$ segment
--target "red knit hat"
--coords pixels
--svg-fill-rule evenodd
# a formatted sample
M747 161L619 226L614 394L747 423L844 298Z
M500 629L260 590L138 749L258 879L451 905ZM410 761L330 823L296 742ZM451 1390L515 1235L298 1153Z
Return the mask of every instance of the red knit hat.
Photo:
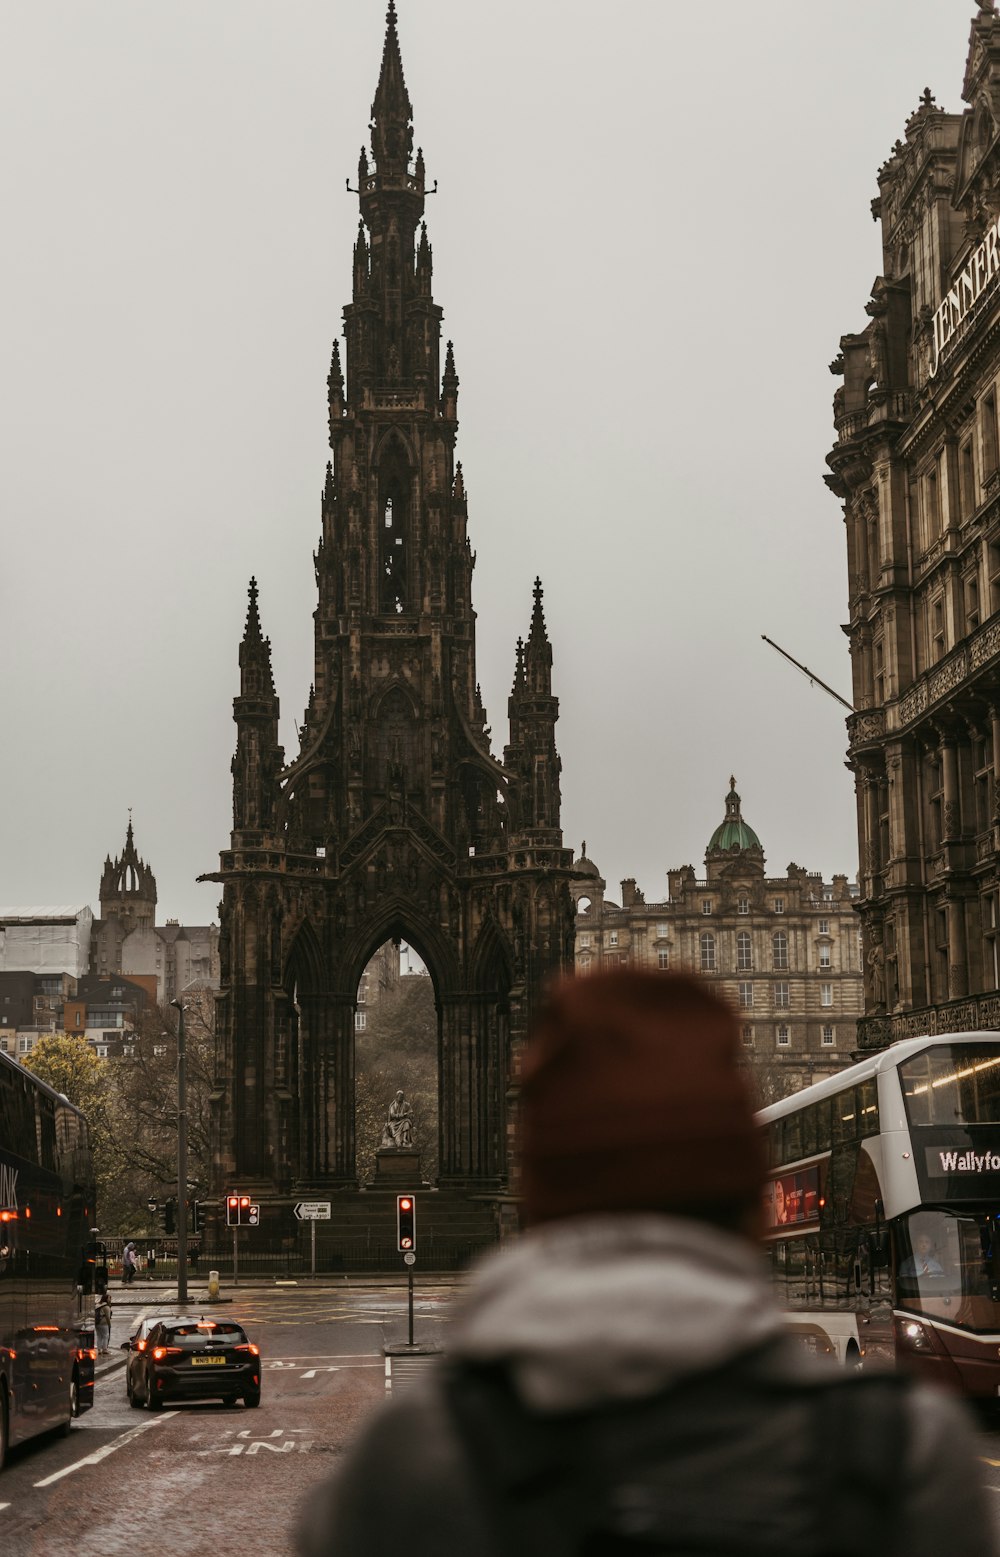
M738 1064L739 1038L736 1014L694 976L651 972L617 971L567 979L558 984L541 1009L525 1054L520 1091L521 1184L525 1220L534 1223L590 1212L654 1210L728 1221L759 1201L766 1166L747 1081Z

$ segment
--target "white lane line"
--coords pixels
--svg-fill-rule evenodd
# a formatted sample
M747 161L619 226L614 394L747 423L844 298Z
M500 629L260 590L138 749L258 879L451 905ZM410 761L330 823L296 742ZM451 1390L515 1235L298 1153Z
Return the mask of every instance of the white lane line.
M96 1465L111 1454L136 1438L145 1431L173 1417L177 1411L161 1413L138 1425L110 1443L83 1458L34 1484L35 1488L46 1487L85 1466Z
M12 1504L5 1502L0 1504L0 1511L4 1510L10 1507Z

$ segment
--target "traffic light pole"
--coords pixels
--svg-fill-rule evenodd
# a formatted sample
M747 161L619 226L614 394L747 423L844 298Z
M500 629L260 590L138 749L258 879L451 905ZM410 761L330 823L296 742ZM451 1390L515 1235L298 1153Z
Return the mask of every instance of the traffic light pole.
M173 1000L170 1004L178 1010L177 1043L177 1138L177 1301L182 1310L188 1304L187 1215L187 1120L186 1097L186 1060L184 1008L180 1000Z
M412 1347L414 1343L414 1278L412 1265L408 1269L408 1344Z
M233 1227L233 1284L238 1286L238 1238L239 1228L235 1224Z

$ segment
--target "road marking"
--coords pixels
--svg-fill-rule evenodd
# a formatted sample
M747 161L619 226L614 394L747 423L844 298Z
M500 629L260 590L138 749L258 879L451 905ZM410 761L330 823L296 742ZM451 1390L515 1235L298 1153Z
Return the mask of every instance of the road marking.
M6 1503L0 1503L0 1511L9 1508L12 1504L4 1502Z
M173 1417L178 1412L172 1411L159 1414L131 1429L109 1444L34 1484L35 1488L46 1487L85 1466L96 1465L111 1454L136 1438L145 1431Z
M981 1462L994 1467L1000 1467L1000 1460L988 1458L984 1456L980 1456Z

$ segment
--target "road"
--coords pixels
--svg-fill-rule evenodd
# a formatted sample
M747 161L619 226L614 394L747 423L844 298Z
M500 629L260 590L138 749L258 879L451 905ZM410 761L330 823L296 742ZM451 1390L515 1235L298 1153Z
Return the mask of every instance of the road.
M328 1476L367 1415L386 1396L384 1346L407 1341L406 1287L352 1286L237 1289L223 1312L243 1323L261 1346L264 1368L261 1408L194 1403L153 1415L128 1408L118 1352L98 1381L95 1407L76 1423L67 1438L45 1438L14 1450L0 1479L0 1547L5 1557L166 1557L220 1557L292 1557L296 1513L310 1486ZM417 1284L414 1331L417 1342L444 1345L454 1285ZM980 1466L1000 1526L1000 1421L979 1432ZM135 1291L129 1307L116 1305L112 1350L144 1313L171 1310Z
M292 1533L299 1504L310 1486L328 1475L365 1416L386 1394L383 1346L408 1340L406 1288L267 1288L238 1290L224 1312L242 1323L261 1347L264 1367L260 1408L193 1403L153 1414L131 1410L126 1400L123 1369L116 1364L98 1377L94 1408L76 1422L67 1438L41 1438L12 1451L0 1481L0 1543L5 1557L96 1557L136 1556L215 1557L230 1551L254 1557L281 1557L294 1551ZM417 1286L413 1329L417 1342L441 1344L453 1286ZM136 1292L133 1307L115 1306L112 1352L145 1312L171 1311L154 1300L144 1305Z

